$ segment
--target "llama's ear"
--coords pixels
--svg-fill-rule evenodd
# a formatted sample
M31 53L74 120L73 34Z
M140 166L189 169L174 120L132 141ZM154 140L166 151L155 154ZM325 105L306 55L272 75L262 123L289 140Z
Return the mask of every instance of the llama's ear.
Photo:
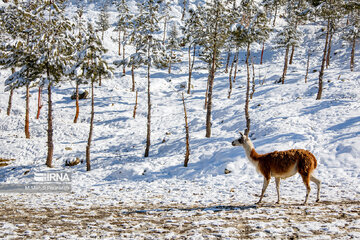
M240 130L239 132L242 138L244 136L242 132Z

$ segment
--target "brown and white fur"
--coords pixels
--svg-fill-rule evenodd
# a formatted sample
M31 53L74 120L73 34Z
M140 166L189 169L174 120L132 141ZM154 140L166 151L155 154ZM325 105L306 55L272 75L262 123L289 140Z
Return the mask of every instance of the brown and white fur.
M311 152L301 149L293 149L285 151L276 151L264 154L258 154L255 150L254 146L249 137L245 136L240 131L241 137L231 143L234 146L242 146L244 149L247 156L251 163L255 166L257 171L261 173L264 177L264 182L260 198L258 204L262 201L264 194L272 176L275 178L278 199L277 203L280 203L280 192L279 187L281 178L284 179L292 176L298 173L300 174L306 187L307 191L304 203L306 205L311 188L310 187L310 181L314 182L317 186L317 202L319 201L320 189L320 180L311 175L313 171L317 166L317 160Z

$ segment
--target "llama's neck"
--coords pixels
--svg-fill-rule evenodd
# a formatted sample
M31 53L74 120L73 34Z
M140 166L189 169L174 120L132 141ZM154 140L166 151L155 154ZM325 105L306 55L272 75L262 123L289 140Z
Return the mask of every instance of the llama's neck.
M255 151L254 145L253 144L249 138L247 140L246 138L244 145L243 143L243 147L245 151L247 157L253 164L254 162L254 160L251 155L252 155L252 152Z

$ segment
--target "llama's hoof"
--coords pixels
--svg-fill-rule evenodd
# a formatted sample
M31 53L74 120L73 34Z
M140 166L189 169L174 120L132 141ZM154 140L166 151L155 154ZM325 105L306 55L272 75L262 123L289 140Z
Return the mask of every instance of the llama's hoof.
M280 204L280 201L278 201L274 204Z
M317 199L316 202L319 202L320 200L321 199Z

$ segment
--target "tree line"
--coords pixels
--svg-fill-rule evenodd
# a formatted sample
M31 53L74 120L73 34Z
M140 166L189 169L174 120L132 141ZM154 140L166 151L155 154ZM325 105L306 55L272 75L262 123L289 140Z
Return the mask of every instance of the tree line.
M181 1L182 15L181 20L172 18L174 3L168 0L145 0L136 2L136 12L131 12L127 0L106 1L102 6L97 17L97 21L93 24L83 16L87 9L83 2L79 1L75 16L70 19L66 14L66 7L69 2L65 0L9 1L1 8L0 63L4 68L12 69L12 73L5 81L6 89L9 93L8 116L11 111L11 101L14 89L26 88L25 138L30 138L29 125L29 88L38 87L38 117L40 113L42 89L47 88L48 119L47 140L48 149L46 165L51 167L53 153L52 100L52 88L62 81L73 81L76 85L76 107L74 120L76 124L79 113L79 85L91 82L91 100L92 106L89 135L86 151L87 170L90 170L90 151L94 114L94 83L101 85L102 78L111 77L114 70L104 58L106 50L103 44L104 38L111 28L117 33L115 38L110 38L118 44L118 60L111 63L125 75L127 67L131 73L132 84L131 91L136 92L135 69L145 66L147 71L147 137L144 157L149 156L151 133L151 72L158 68L167 68L170 74L173 64L182 60L182 56L187 55L188 61L188 73L187 94L191 94L191 82L195 59L198 58L207 65L208 76L204 106L206 110L206 137L211 137L211 122L214 80L217 72L224 67L229 76L229 85L228 98L232 97L232 85L236 78L240 49L246 50L247 83L245 101L246 136L250 131L249 102L255 90L254 80L251 94L251 63L252 59L251 46L256 42L263 46L260 62L261 65L265 45L272 31L276 31L274 46L284 49L284 65L280 83L285 83L288 65L292 64L294 53L303 40L302 24L314 24L324 27L320 38L324 38L323 55L319 74L317 100L322 98L324 72L330 65L330 56L333 35L341 32L341 37L351 44L350 71L354 71L356 42L360 37L360 3L355 0L237 0L211 0L202 2L197 5L191 3L187 0ZM116 22L110 24L110 6L116 9ZM276 25L280 16L284 19L286 25ZM309 46L308 55L308 67L312 51ZM127 52L128 46L133 47L133 52Z

